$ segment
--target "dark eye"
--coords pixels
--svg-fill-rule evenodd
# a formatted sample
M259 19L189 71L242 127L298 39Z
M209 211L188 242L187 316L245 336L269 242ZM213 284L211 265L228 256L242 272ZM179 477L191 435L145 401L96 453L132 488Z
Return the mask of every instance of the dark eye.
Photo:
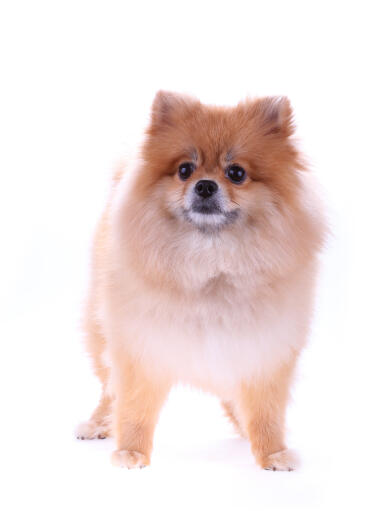
M245 180L246 176L246 172L241 166L237 165L230 165L226 170L226 175L230 180L232 182L236 184L242 183Z
M188 179L191 175L194 170L194 165L191 163L187 163L189 162L185 163L182 163L179 167L179 177L184 181Z

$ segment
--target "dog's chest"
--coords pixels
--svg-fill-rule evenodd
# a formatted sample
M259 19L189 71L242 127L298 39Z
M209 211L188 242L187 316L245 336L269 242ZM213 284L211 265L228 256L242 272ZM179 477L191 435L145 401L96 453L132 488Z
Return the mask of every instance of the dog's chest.
M292 312L283 316L283 309L288 306L282 303L280 315L271 300L250 299L244 289L221 282L211 282L209 287L189 298L174 299L161 293L141 295L130 302L126 313L129 336L134 342L128 343L129 349L153 371L167 373L174 379L200 385L232 387L244 379L273 367L288 356L295 338L297 322Z

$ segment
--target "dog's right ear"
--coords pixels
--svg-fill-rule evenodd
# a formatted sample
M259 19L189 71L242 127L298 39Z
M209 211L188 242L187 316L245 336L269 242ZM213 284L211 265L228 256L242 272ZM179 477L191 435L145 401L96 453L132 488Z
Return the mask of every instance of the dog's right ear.
M157 129L175 125L175 121L189 111L193 105L200 103L196 100L188 95L161 90L157 92L152 105L151 118L151 129Z

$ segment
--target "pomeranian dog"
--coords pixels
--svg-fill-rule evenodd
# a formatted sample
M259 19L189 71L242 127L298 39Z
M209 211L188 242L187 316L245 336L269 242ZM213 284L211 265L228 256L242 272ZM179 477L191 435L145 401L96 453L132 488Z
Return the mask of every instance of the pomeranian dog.
M150 122L136 159L128 162L115 177L109 203L97 229L93 251L92 274L85 319L87 348L93 359L95 371L102 383L102 399L89 421L80 425L77 434L79 438L103 438L113 434L117 443L111 462L129 468L147 466L150 462L154 430L162 406L172 386L179 382L185 382L217 395L238 431L249 438L253 454L261 467L272 470L292 470L297 466L296 456L285 444L285 413L295 365L308 335L319 254L325 235L325 224L309 173L292 137L294 130L292 109L287 97L267 97L249 100L234 107L208 106L189 96L161 91L154 98Z

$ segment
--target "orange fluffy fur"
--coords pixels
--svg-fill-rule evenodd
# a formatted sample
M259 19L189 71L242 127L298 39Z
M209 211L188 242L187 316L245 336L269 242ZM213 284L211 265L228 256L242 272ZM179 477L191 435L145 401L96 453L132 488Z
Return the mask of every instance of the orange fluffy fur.
M192 98L160 91L153 102L151 120L137 158L127 162L123 171L116 174L109 203L97 229L94 246L91 283L85 317L87 345L103 389L101 400L90 420L79 427L79 438L102 438L113 433L117 442L112 461L119 466L140 467L150 463L154 430L160 410L171 387L178 382L186 382L218 395L239 433L247 433L258 465L271 470L293 470L296 464L295 455L284 445L285 411L296 360L307 339L317 267L317 255L323 242L325 227L309 174L292 138L294 129L290 104L286 98L268 98L249 100L235 107L207 106ZM201 179L213 180L218 186L222 214L208 215L193 213L194 186ZM225 170L231 165L238 165L246 171L243 183L231 183ZM184 182L179 176L179 165L192 161L193 174Z

